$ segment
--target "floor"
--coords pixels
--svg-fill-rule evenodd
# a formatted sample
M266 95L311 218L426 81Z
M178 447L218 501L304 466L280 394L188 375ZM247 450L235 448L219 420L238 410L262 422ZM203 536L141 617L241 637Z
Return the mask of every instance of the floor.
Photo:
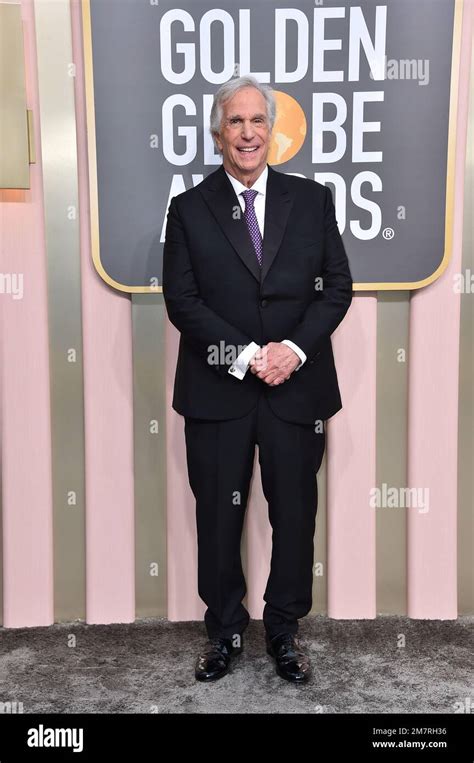
M237 657L230 674L216 682L201 684L194 680L194 662L206 639L203 622L170 623L166 620L154 618L139 620L132 624L90 625L79 622L42 627L15 629L0 628L0 702L16 702L23 713L75 712L102 713L414 713L463 712L463 707L474 708L473 653L473 617L462 617L455 621L423 621L393 616L380 616L375 620L334 620L322 615L305 617L300 623L299 635L310 655L313 667L313 679L305 685L295 686L276 675L273 661L265 652L262 622L252 620L245 634L243 654Z

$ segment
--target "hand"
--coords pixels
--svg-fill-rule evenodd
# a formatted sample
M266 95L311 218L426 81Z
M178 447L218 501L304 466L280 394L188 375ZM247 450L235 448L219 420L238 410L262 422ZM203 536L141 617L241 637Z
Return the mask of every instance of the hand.
M250 361L249 365L251 372L258 376L260 379L271 386L275 386L289 379L291 375L301 361L297 354L287 345L279 342L271 342L266 345L257 351Z

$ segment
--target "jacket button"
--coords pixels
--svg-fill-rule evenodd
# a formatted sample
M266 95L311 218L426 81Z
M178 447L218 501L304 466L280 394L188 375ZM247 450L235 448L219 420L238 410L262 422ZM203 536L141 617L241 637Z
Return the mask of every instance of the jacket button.
M268 300L264 299L262 299L260 303L261 307L266 307L268 304Z

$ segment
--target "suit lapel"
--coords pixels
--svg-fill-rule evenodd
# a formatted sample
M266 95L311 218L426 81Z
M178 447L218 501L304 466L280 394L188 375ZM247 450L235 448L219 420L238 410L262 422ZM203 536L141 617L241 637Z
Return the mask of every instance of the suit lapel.
M262 266L261 271L261 283L264 280L278 252L287 225L288 219L293 202L293 196L288 189L285 175L274 170L269 166L268 171L266 195Z
M245 219L240 212L238 199L222 165L218 169L205 179L198 187L216 220L244 264L259 282L263 282L275 258L281 243L293 201L293 197L287 187L284 174L275 171L269 165L268 172L266 194L264 235L263 242L263 258L262 269L259 265Z

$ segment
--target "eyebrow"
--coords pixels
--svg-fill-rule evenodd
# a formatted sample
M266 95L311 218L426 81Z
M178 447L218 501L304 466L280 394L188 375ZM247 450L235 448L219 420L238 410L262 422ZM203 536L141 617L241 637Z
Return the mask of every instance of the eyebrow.
M239 114L232 114L227 117L229 119L234 119L236 118L240 119L243 117ZM260 113L256 114L251 118L259 118L266 117L266 114Z

